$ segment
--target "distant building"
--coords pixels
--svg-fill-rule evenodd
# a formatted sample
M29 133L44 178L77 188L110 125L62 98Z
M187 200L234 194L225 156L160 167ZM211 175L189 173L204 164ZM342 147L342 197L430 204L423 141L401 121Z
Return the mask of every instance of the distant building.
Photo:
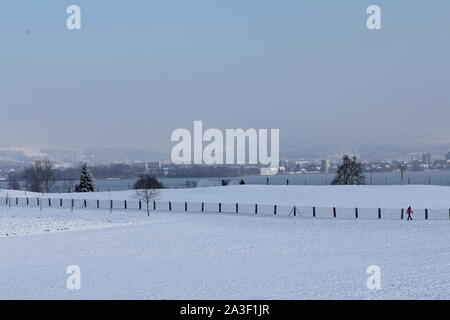
M427 164L431 163L431 154L429 153L424 153L422 156L422 162Z
M260 175L276 175L278 173L279 169L279 168L266 167L264 168L260 168Z
M321 160L320 172L324 173L329 172L330 168L330 162L327 160Z

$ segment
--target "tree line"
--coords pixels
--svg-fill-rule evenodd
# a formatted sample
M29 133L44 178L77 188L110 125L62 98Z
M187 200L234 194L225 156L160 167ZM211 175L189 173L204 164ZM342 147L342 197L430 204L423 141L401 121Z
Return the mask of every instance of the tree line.
M34 192L47 193L56 191L55 186L57 179L56 169L54 163L47 159L36 161L22 172L20 176L15 173L10 173L8 177L8 189L17 190L23 189ZM342 159L342 164L338 166L336 175L332 182L333 185L358 185L365 184L365 177L363 171L363 164L357 160L356 156L351 157L345 154ZM65 192L92 192L96 191L95 181L92 173L87 164L85 162L81 168L80 178L79 183L74 186L66 185L71 183L67 181L60 191ZM160 189L165 187L151 174L140 174L133 187L135 190L154 189ZM20 181L24 181L24 186L22 187Z
M79 179L79 183L74 185L71 181L65 181L62 186L55 187L56 182L61 179L58 176L58 170L53 163L48 159L35 161L31 166L26 168L19 174L13 172L8 175L8 189L15 190L19 190L24 189L28 191L41 193L62 192L92 192L96 191L96 186L94 176L86 163L82 164L81 168L77 168ZM137 189L160 189L164 187L154 176L146 174L140 174L132 188Z

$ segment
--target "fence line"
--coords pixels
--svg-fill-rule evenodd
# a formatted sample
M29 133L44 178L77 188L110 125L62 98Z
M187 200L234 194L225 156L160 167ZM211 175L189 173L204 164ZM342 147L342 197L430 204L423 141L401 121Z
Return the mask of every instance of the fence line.
M198 202L149 201L148 206L151 211L169 212L212 213L243 214L251 215L274 216L283 216L315 218L349 219L396 220L406 219L404 208L346 208L309 206L255 204L242 203ZM11 208L12 207L38 208L41 210L44 208L60 208L73 210L77 209L106 210L147 211L147 202L140 200L108 200L86 199L51 198L33 197L2 197L0 200L0 206ZM450 209L426 209L415 209L412 218L420 220L450 220Z

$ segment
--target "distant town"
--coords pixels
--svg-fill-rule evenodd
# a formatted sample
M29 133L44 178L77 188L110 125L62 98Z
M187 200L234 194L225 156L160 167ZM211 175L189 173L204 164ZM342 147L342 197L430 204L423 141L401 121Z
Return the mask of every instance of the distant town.
M443 159L434 159L431 153L423 153L420 157L413 156L407 160L395 160L373 161L363 161L365 172L392 172L401 170L408 171L418 171L441 170L450 170L450 152L448 152ZM287 173L324 173L335 172L338 164L339 164L341 159L337 158L334 160L297 160L285 159L280 161L280 171Z
M217 166L195 165L176 165L168 161L133 161L100 165L91 165L91 171L97 179L133 179L143 174L150 174L156 177L177 178L202 177L235 177L249 175L301 174L306 173L335 173L341 159L336 155L332 160L316 159L281 159L278 170L257 165L223 165ZM430 153L424 153L417 156L412 156L407 160L362 161L364 165L364 171L368 173L374 172L421 171L438 171L450 170L450 152L447 152L442 159ZM57 180L75 180L79 178L79 169L81 165L61 165L54 161ZM12 168L0 168L0 180L6 180L12 173L20 179L21 174L27 166L23 165Z

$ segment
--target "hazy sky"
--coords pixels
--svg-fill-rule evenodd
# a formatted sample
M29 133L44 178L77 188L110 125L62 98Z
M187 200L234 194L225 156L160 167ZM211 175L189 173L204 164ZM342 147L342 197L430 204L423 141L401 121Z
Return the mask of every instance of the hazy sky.
M203 120L205 128L280 128L281 146L324 145L343 141L347 144L372 143L450 142L450 0L370 0L310 0L180 0L140 1L44 0L36 1L2 0L0 4L0 103L1 109L0 146L123 147L128 146L170 151L170 133L177 128L192 128L193 120ZM82 30L70 32L66 27L66 7L71 4L80 5L82 12ZM366 8L372 4L381 5L383 30L369 31L366 27Z

